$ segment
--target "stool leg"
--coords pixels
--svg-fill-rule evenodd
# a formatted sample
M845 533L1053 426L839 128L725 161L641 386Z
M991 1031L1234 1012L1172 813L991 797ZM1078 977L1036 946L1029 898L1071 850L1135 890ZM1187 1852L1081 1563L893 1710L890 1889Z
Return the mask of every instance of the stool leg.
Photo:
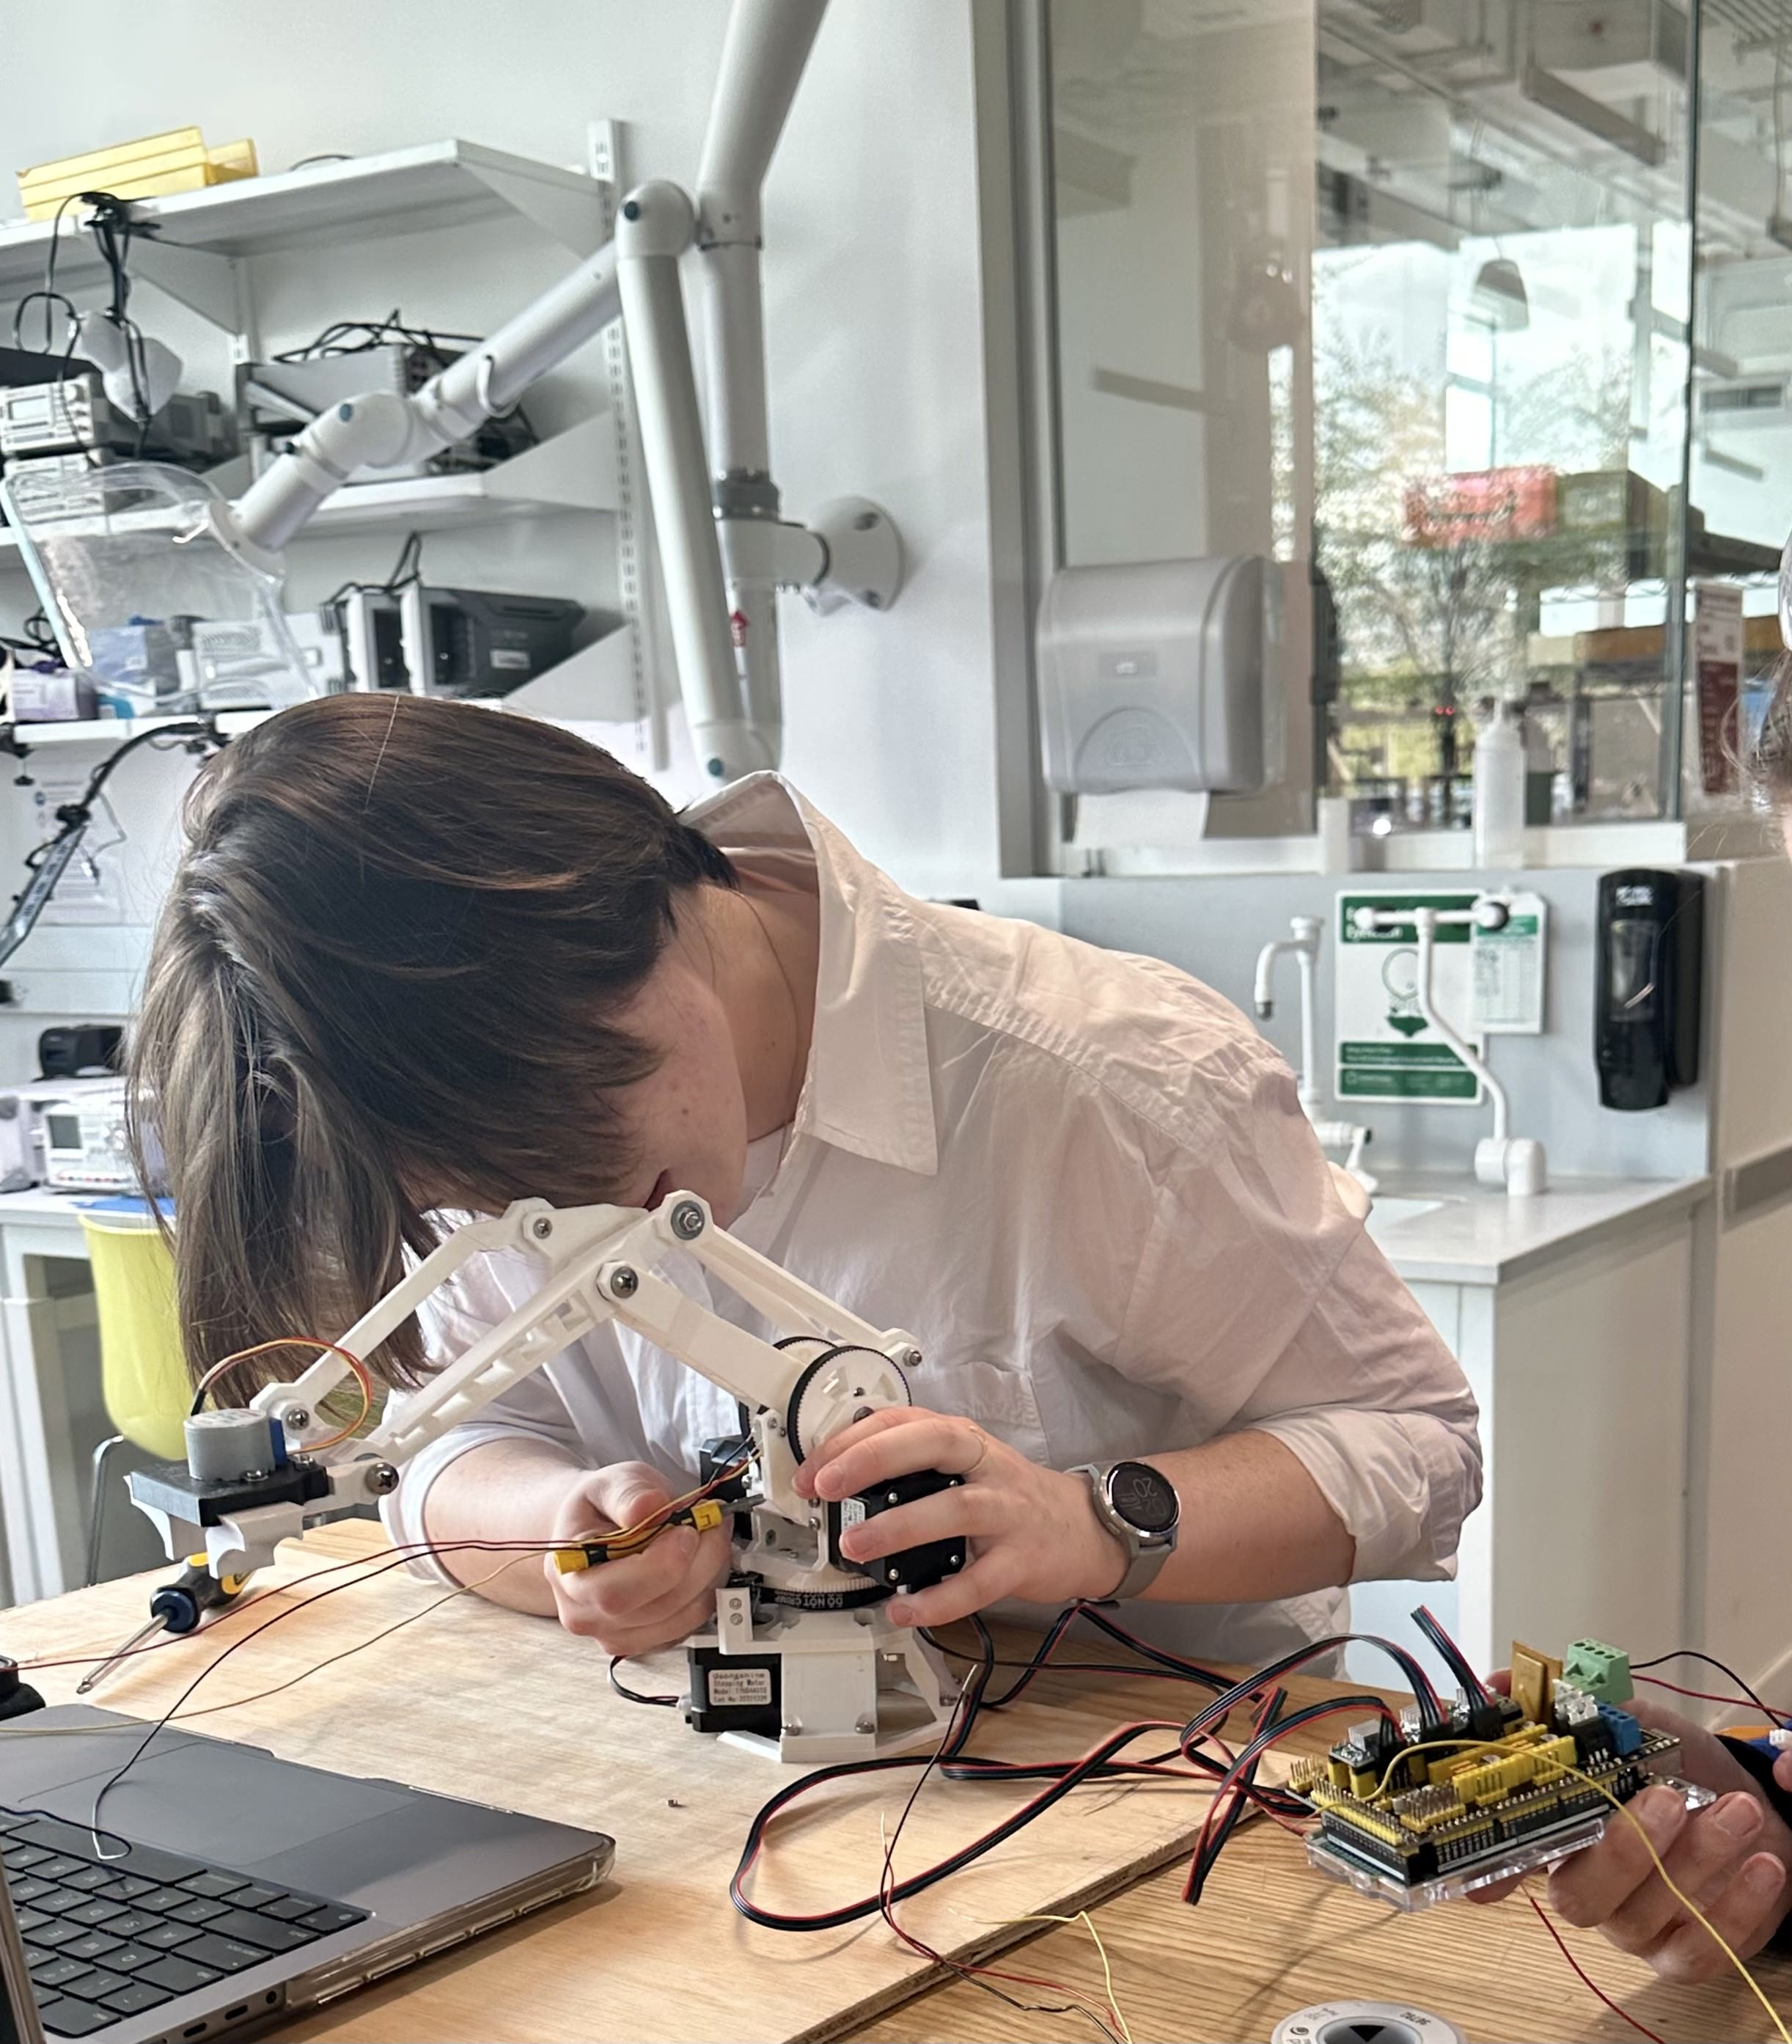
M125 1444L125 1436L117 1434L101 1442L94 1452L85 1578L87 1587L97 1583L101 1559L101 1544L103 1529L106 1476L113 1453Z

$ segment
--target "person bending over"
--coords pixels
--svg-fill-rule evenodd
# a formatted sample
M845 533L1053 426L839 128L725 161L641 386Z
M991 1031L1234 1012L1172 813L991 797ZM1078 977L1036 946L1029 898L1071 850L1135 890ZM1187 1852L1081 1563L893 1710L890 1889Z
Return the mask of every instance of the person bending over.
M1255 1660L1339 1628L1352 1578L1445 1577L1480 1486L1475 1404L1456 1362L1364 1230L1303 1117L1289 1070L1231 1007L1182 973L1024 924L911 899L778 777L754 775L683 815L604 753L544 723L442 701L350 694L290 709L234 743L200 774L184 811L185 845L155 936L132 1062L152 1097L178 1223L174 1242L183 1335L195 1366L283 1333L339 1333L435 1243L442 1214L496 1212L518 1197L648 1208L687 1188L743 1239L873 1323L911 1329L923 1350L911 1410L880 1412L828 1441L800 1480L823 1498L930 1467L965 1480L848 1534L852 1559L968 1535L964 1572L890 1606L896 1623L936 1625L1004 1599L1052 1605L1126 1591L1164 1608L1155 1630L1184 1649ZM543 1541L628 1523L694 1483L698 1443L737 1431L734 1402L690 1370L613 1324L590 1334L413 1462L386 1514L397 1542ZM677 1641L705 1621L730 1557L725 1531L678 1529L601 1571L510 1569L478 1587L630 1655ZM401 1390L459 1352L531 1293L538 1270L521 1253L476 1261L373 1360ZM1086 1466L1145 1458L1180 1494L1179 1542L1153 1577L1101 1516ZM675 1258L666 1275L743 1325L750 1309Z

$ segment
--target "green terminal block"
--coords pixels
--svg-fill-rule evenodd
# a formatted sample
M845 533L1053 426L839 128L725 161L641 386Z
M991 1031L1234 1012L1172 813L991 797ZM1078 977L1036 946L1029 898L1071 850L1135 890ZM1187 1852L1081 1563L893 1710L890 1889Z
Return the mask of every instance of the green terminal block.
M1572 1643L1564 1658L1562 1679L1588 1692L1598 1701L1620 1707L1632 1699L1634 1694L1628 1654L1594 1639L1583 1639Z

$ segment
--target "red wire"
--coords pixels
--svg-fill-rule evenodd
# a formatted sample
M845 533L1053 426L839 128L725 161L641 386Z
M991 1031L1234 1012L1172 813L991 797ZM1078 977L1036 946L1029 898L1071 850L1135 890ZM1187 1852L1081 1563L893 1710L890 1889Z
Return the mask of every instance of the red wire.
M1582 1967L1544 1908L1526 1887L1525 1897L1572 1970L1599 2001L1633 2028L1655 2044L1665 2044L1665 2039L1634 2017L1604 1992Z
M1745 1698L1698 1691L1675 1685L1652 1676L1639 1674L1633 1677L1636 1681L1666 1690L1680 1696L1702 1701L1731 1705L1739 1708L1751 1710L1757 1708ZM1786 1714L1769 1709L1765 1713L1776 1723L1783 1723L1790 1722Z
M1211 1796L1191 1859L1182 1898L1185 1903L1191 1902L1195 1873L1205 1857L1211 1831L1217 1816L1226 1805L1225 1783L1230 1779L1237 1764L1228 1757L1228 1773ZM1262 1731L1269 1700L1266 1695L1260 1703L1253 1720L1253 1737ZM1241 1780L1232 1797L1234 1804L1241 1800L1245 1790Z

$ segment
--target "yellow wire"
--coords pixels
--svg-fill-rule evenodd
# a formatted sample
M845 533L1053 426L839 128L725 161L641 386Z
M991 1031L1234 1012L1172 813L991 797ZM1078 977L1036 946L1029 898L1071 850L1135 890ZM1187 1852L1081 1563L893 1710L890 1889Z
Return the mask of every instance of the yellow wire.
M1792 2044L1792 2035L1756 1979L1723 1936L1672 1879L1640 1819L1606 1785L1575 1765L1556 1761L1551 1763L1594 1789L1634 1827L1664 1885L1689 1915L1705 1929L1762 2005L1783 2044ZM1460 1751L1479 1750L1510 1753L1527 1750L1514 1745L1510 1740L1437 1739L1406 1746L1385 1768L1372 1795L1384 1793L1392 1773L1407 1754L1447 1747Z
M1069 1926L1080 1922L1091 1935L1103 1966L1106 1997L1126 2044L1134 2044L1130 2028L1115 1994L1111 1965L1105 1945L1087 1909L1073 1916L1053 1914L1027 1915L1004 1919L983 1919L999 1927L1032 1923Z

